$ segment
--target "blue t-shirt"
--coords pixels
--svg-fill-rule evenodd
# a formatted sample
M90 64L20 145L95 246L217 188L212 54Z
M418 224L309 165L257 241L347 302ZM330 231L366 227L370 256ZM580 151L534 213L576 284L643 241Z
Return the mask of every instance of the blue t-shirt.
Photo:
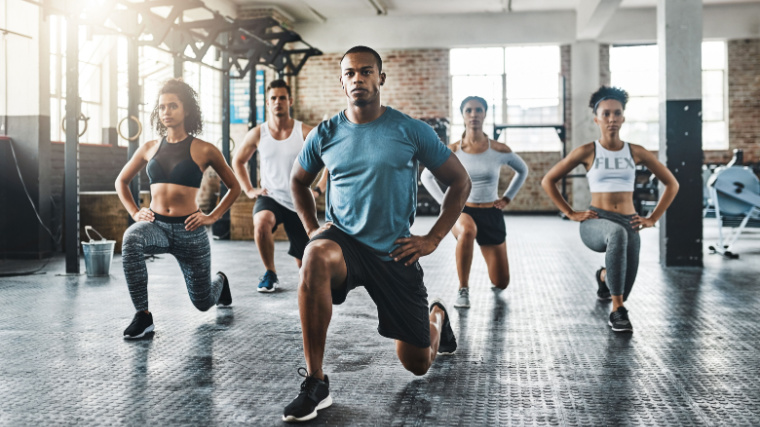
M329 172L329 184L326 196L326 220L389 260L388 254L395 248L394 241L399 238L410 236L410 226L414 219L416 208L418 162L422 162L428 169L435 170L447 160L451 152L430 126L387 106L386 111L378 118L370 123L358 124L350 122L342 112L328 120L320 123L316 131L310 133L298 158L301 167L309 173L316 174L325 166Z

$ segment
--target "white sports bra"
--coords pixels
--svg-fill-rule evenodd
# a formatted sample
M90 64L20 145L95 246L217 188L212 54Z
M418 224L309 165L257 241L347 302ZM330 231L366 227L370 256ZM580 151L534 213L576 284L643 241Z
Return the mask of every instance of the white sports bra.
M627 142L624 142L623 148L617 151L613 151L605 149L598 140L594 142L595 154L591 167L586 173L591 193L634 192L636 166L630 146Z

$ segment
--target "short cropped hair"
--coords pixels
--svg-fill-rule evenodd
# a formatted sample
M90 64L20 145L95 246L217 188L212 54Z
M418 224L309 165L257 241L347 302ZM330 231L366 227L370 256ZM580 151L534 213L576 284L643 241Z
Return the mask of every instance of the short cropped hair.
M375 50L371 48L366 46L359 45L351 48L345 52L340 61L341 64L346 55L354 53L371 53L375 57L378 67L379 72L382 72L382 60L379 54Z
M289 97L292 96L290 87L285 80L281 79L275 79L277 80L272 80L267 86L265 92L266 93L268 93L270 89L279 88L285 88L287 91Z

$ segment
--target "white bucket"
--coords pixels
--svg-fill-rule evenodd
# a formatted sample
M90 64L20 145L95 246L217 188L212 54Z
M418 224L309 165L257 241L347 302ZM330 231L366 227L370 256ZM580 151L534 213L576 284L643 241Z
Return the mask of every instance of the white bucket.
M115 240L107 240L99 233L89 225L84 227L87 237L91 240L88 242L82 242L86 270L86 274L92 277L105 276L109 276L110 272L110 268L113 256L115 244ZM88 232L92 231L100 237L100 240L94 240Z

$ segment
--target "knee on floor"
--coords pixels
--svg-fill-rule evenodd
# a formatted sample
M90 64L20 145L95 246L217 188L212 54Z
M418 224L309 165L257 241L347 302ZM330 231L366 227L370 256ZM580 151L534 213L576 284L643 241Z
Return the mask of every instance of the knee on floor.
M214 307L214 303L208 303L208 301L197 301L193 300L192 302L193 304L199 311L204 312L208 311L213 305Z
M510 282L510 276L506 276L506 277L500 279L492 283L494 287L498 288L502 290L507 288Z
M416 360L402 360L402 364L404 368L416 376L420 376L425 375L431 366L431 362L427 359L420 359Z

